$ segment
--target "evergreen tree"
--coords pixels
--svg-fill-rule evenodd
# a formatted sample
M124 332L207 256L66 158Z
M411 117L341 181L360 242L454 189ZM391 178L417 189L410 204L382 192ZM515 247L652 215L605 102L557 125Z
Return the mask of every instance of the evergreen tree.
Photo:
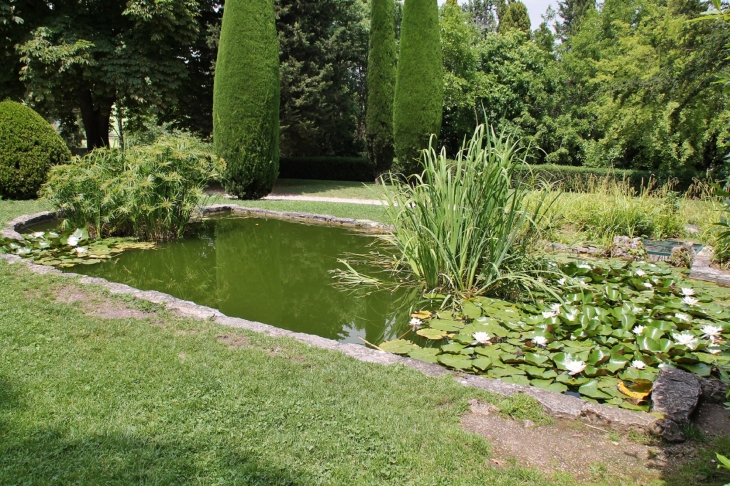
M564 42L567 38L575 33L582 19L588 11L595 9L596 0L558 0L558 15L564 20L555 24L556 33Z
M366 125L368 153L370 161L374 168L376 179L391 167L394 155L393 136L393 103L396 71L395 32L394 19L395 9L394 0L371 0L371 21L368 66L367 82L368 90Z
M279 98L280 94L279 55L275 23L273 0L227 0L222 23L214 86L213 121L215 150L227 163L225 186L230 194L247 199L262 197L269 193L278 175L279 151Z
M404 7L398 66L397 71L394 104L394 134L395 148L400 171L407 175L419 172L419 163L420 151L428 147L430 135L438 135L441 123L444 95L442 55L440 41L438 6L436 0L406 0Z
M520 0L509 2L503 9L502 7L499 18L499 22L498 33L505 33L512 28L524 32L529 36L531 28L531 23L527 7Z

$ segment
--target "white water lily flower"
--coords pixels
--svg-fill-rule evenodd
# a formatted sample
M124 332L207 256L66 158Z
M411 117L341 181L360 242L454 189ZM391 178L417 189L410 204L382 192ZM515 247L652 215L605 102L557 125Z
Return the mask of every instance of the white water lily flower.
M543 310L542 315L544 318L549 318L557 316L558 313L557 312L549 311L544 311Z
M475 340L474 344L491 344L491 339L490 335L486 332L475 332L472 336Z
M417 318L412 318L409 323L410 326L414 329L420 328L422 324L422 320Z
M679 313L675 313L675 317L680 320L685 322L689 322L690 318L691 317L687 314Z
M681 288L681 292L683 296L691 296L695 295L695 293L694 289L690 288Z
M689 296L685 296L682 302L687 305L690 306L696 305L698 302L698 300L694 298Z
M31 235L35 238L41 238L46 234L43 232L35 232Z
M678 345L684 345L690 348L690 349L694 349L698 345L697 338L693 335L684 331L683 333L674 333L673 336Z
M637 269L635 273L637 276L641 277L646 275L646 271L645 273L642 269Z
M589 265L585 264L581 264L577 265L577 268L586 269L590 270L593 268Z
M560 303L556 303L556 304L551 305L550 310L556 314L560 312L561 305Z
M714 341L719 337L723 330L723 328L718 326L706 325L701 328L701 330L703 333L703 337L706 337Z
M544 336L535 336L532 340L533 343L537 346L543 347L547 345L548 341Z
M77 255L81 255L86 253L88 252L87 248L83 247L78 247L73 250L75 251Z
M644 311L644 308L633 306L631 310L632 312L632 313L636 314L640 313Z
M650 289L651 288L653 288L653 284L649 282L645 282L644 281L643 286Z
M76 237L72 235L67 238L67 243L68 245L73 247L77 246L79 242L79 238Z
M646 368L646 364L643 361L639 360L635 360L631 362L631 367L641 370L645 369Z
M559 279L557 282L560 286L564 286L566 283L566 278L562 277L564 278Z
M575 375L583 371L586 367L586 363L582 361L578 360L574 360L568 356L564 363L565 368L568 370L570 375Z
M709 346L709 347L705 349L712 354L719 354L722 350L722 349L716 346Z
M641 335L645 329L645 326L641 325L637 325L633 330L633 333L637 335Z

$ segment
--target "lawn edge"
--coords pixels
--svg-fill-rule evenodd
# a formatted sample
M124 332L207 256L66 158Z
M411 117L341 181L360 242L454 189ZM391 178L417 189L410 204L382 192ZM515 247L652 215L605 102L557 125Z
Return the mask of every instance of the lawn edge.
M262 323L225 315L216 309L186 301L158 291L143 291L124 284L114 283L102 278L88 277L73 273L65 273L53 267L39 265L15 255L0 254L0 258L9 264L24 263L33 273L74 278L82 285L100 285L112 294L126 295L160 305L182 317L211 321L223 326L242 329L274 337L290 338L317 348L339 352L359 361L387 365L402 365L433 377L449 375L463 385L505 396L522 393L535 399L549 415L555 418L578 420L620 431L632 430L661 436L669 422L648 413L631 411L590 402L574 397L531 386L518 385L480 376L463 374L446 369L442 366L392 354L360 345L340 342L314 335L286 330ZM218 204L200 208L203 215L227 212L246 213L321 224L348 226L379 231L389 230L389 226L371 221L295 212L284 212L241 206L234 204ZM56 219L56 213L47 211L30 215L20 216L7 223L0 236L17 240L23 239L19 232L36 224Z

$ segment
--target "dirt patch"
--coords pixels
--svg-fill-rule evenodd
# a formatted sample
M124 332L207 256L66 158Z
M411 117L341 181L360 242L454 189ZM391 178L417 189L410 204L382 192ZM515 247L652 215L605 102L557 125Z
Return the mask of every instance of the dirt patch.
M54 292L56 301L67 304L79 304L82 311L89 316L106 319L146 319L156 315L153 313L148 313L112 300L106 297L96 294L88 293L76 287L70 286L66 286L60 288Z
M730 412L723 405L708 403L704 403L695 413L694 417L692 418L693 422L701 432L708 436L726 436L730 435Z
M591 427L579 421L557 420L552 425L538 426L529 421L516 421L500 416L496 407L473 402L470 411L462 419L462 426L465 430L484 436L493 446L493 464L499 466L510 462L513 457L521 465L539 468L543 472L563 471L572 474L578 480L604 480L608 477L619 477L636 481L649 481L663 477L666 473L693 458L695 447L692 443L669 445L659 443L649 439L644 443L629 439L627 436Z
M232 334L227 334L223 335L217 335L216 338L221 342L227 344L229 348L236 349L246 347L251 347L250 341L248 337Z

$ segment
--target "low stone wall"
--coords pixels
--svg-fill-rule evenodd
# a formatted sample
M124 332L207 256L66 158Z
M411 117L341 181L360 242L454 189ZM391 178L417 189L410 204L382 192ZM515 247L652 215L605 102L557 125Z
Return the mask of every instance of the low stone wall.
M690 273L689 278L710 282L725 286L730 286L730 272L725 272L721 270L713 268L710 266L712 259L712 251L711 247L706 246L697 254L693 262Z
M38 265L14 255L0 254L0 259L12 264L26 264L31 271L41 274L49 274L74 278L81 284L101 285L111 293L129 295L142 300L164 305L166 309L173 311L182 316L202 320L212 320L218 324L264 334L274 337L287 337L319 348L340 352L357 360L385 365L402 365L419 371L429 376L451 376L463 385L506 396L521 393L532 397L542 405L548 414L557 418L578 419L607 428L624 431L630 429L665 436L670 425L674 424L648 413L635 412L599 404L591 403L576 397L557 393L535 387L516 385L480 376L463 374L449 370L441 366L395 355L360 345L340 342L313 335L289 331L265 324L227 316L215 309L199 305L156 291L144 291L122 284L110 282L104 279L87 277L61 271L52 267ZM378 230L388 230L387 226L372 221L338 218L331 216L271 211L234 205L217 205L204 208L204 214L231 212L373 229ZM40 213L35 215L17 218L8 224L2 234L16 233L35 223L47 221L56 217L51 213Z

